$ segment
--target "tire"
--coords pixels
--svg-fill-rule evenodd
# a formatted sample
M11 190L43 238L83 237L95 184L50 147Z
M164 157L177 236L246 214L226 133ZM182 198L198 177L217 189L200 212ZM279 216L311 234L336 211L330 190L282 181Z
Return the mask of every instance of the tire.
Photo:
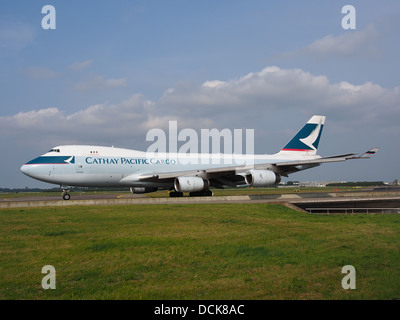
M183 197L183 192L176 192L172 191L174 192L170 192L169 195L171 197Z

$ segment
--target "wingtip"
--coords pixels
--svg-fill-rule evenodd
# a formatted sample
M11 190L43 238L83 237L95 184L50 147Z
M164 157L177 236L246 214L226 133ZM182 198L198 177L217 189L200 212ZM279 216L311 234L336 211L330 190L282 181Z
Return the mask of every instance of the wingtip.
M374 147L376 148L369 149L367 152L363 153L360 155L354 158L369 158L376 153L379 149L378 147Z
M379 151L379 149L380 148L377 147L373 148L367 151L365 154L372 155Z

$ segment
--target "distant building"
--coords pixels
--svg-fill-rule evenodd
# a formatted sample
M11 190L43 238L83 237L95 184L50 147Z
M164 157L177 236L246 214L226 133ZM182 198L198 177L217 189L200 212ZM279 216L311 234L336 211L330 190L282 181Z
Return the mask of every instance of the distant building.
M400 186L400 180L399 179L395 179L392 183L389 184L391 185Z
M303 182L298 185L301 187L326 187L326 183L324 182L312 181L310 182Z
M288 181L285 183L281 183L280 185L284 187L306 187L310 188L321 187L325 187L329 184L333 184L331 183L337 184L346 183L346 181L306 181L302 182L296 181Z

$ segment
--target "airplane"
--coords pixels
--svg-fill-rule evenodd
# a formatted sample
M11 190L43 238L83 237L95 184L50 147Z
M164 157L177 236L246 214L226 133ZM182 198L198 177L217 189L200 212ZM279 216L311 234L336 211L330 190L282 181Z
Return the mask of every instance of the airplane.
M131 193L140 194L154 192L158 190L169 190L170 197L182 197L185 192L192 196L213 196L211 188L242 187L267 187L279 183L282 176L288 177L289 174L318 166L323 163L344 161L352 159L368 159L380 149L373 148L359 155L354 153L323 157L317 155L317 151L325 121L325 116L313 115L299 132L290 140L288 144L277 153L268 155L207 154L203 153L195 154L171 153L149 153L140 151L120 148L84 145L65 145L54 147L48 152L22 165L20 170L29 177L45 182L59 185L63 189L62 196L64 200L70 200L69 187L130 187Z

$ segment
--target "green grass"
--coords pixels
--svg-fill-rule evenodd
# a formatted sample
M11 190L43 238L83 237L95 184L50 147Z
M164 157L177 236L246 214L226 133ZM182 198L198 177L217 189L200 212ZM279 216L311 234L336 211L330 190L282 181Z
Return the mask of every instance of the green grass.
M4 209L0 210L0 299L391 299L400 298L400 215L317 216L300 213L280 205L252 204L200 204L194 205L146 205ZM44 265L53 265L56 270L56 290L44 290L41 286L42 277L41 270ZM356 290L344 290L341 286L343 265L353 265L356 269Z

